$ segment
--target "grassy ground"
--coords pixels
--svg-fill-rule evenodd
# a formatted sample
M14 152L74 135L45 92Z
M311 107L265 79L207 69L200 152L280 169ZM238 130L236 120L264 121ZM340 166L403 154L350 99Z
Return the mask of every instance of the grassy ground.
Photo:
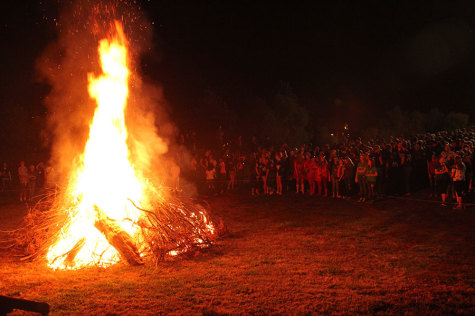
M289 195L282 197L266 197L252 198L242 195L213 198L209 201L215 212L223 218L230 232L217 242L213 248L191 257L161 263L158 267L150 266L133 267L118 265L108 269L90 269L78 271L52 271L32 263L24 263L7 251L0 252L0 294L48 302L54 314L294 314L324 313L339 314L475 314L475 257L474 208L458 211L432 204L398 200L385 200L369 205L351 201ZM0 230L17 226L25 211L23 206L8 204L0 206Z

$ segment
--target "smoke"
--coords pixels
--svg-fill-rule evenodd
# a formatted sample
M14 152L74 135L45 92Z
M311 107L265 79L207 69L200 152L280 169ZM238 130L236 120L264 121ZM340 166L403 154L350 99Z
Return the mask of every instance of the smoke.
M98 41L112 33L115 19L122 23L128 43L131 75L129 85L129 97L126 112L126 124L129 132L128 143L131 155L130 160L134 163L136 170L141 170L145 176L171 183L176 176L177 168L175 163L165 155L176 131L167 114L167 106L160 87L143 81L140 76L140 55L151 48L152 27L143 12L135 6L125 1L82 0L62 2L57 26L58 34L57 40L49 45L37 63L40 77L51 85L51 90L45 101L49 114L47 128L43 133L43 138L51 150L50 163L60 177L59 183L64 184L69 180L71 172L77 168L88 137L89 127L97 104L89 96L87 88L88 73L101 73L97 49Z

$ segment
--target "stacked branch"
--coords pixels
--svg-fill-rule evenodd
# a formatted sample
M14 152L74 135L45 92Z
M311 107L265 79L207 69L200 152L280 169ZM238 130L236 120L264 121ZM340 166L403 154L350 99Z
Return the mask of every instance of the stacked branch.
M174 256L209 247L216 238L224 233L226 229L221 219L213 218L203 205L191 199L182 197L157 195L153 199L152 208L148 210L140 208L134 204L138 209L142 211L143 215L137 225L141 228L145 243L144 253L151 255L157 262L169 256Z
M56 239L61 229L67 226L68 222L68 214L63 207L59 207L63 204L58 190L52 190L39 197L38 202L32 206L28 206L28 212L21 225L18 229L7 232L5 243L10 248L16 251L24 260L33 259L45 256L49 247Z
M131 201L136 208L140 210L142 215L138 221L132 224L139 226L142 237L139 244L126 232L120 227L120 222L107 217L104 212L97 207L95 209L97 216L94 225L106 238L110 245L115 248L123 259L132 265L143 264L143 258L151 258L156 264L169 256L174 256L209 247L216 238L225 232L225 227L222 221L212 217L203 205L189 198L181 197L162 193L150 193L151 207L144 209L135 201ZM20 228L14 231L10 232L8 241L11 247L17 249L24 255L23 259L44 259L50 246L54 244L61 234L61 230L68 230L70 210L75 208L72 204L69 209L64 207L65 203L58 192L53 192L44 196L38 203L31 207ZM73 265L74 259L84 245L86 238L82 238L67 252L60 257L65 257L65 265Z

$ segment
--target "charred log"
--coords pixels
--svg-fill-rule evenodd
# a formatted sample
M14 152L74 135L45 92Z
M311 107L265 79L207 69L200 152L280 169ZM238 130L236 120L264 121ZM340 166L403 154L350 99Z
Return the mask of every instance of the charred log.
M144 263L134 242L131 236L125 231L124 231L116 221L106 216L103 211L96 206L93 206L98 214L97 218L94 225L105 237L111 246L112 246L118 251L122 258L126 260L130 265L140 265L144 264Z

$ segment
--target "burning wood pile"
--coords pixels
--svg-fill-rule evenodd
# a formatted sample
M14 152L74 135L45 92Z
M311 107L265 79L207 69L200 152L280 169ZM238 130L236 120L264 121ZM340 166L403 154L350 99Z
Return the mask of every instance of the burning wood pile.
M129 94L129 67L128 43L121 24L116 20L108 37L99 40L98 51L102 72L98 75L88 73L88 94L97 104L84 151L80 156L79 167L71 173L68 185L63 190L48 194L31 209L22 228L12 233L17 246L24 249L28 254L27 258L46 259L47 265L54 269L76 269L89 266L106 267L123 260L132 265L141 265L148 259L157 262L169 256L175 256L189 251L208 247L224 228L223 224L212 219L205 208L191 199L179 198L164 187L152 184L132 161L127 142L128 132L125 119L125 111Z
M92 206L96 213L89 227L75 237L71 236L72 227L77 224L71 219L78 216L73 214L78 211L77 207L65 208L58 192L52 192L42 198L36 205L31 208L22 225L18 230L11 232L11 239L14 247L24 253L23 260L36 260L43 261L46 257L48 266L57 269L74 269L90 266L106 267L123 260L132 265L140 265L148 261L158 264L162 260L209 247L218 236L226 231L222 221L218 219L213 219L202 204L192 199L170 195L166 198L157 194L152 197L153 203L150 209L142 209L130 201L132 207L140 213L139 220L135 222L128 218L118 220L108 217L106 213L96 206ZM123 228L125 223L136 228L135 234L130 234ZM55 252L58 241L66 245ZM99 240L92 240L94 249L89 249L92 235ZM105 240L107 244L100 244Z

